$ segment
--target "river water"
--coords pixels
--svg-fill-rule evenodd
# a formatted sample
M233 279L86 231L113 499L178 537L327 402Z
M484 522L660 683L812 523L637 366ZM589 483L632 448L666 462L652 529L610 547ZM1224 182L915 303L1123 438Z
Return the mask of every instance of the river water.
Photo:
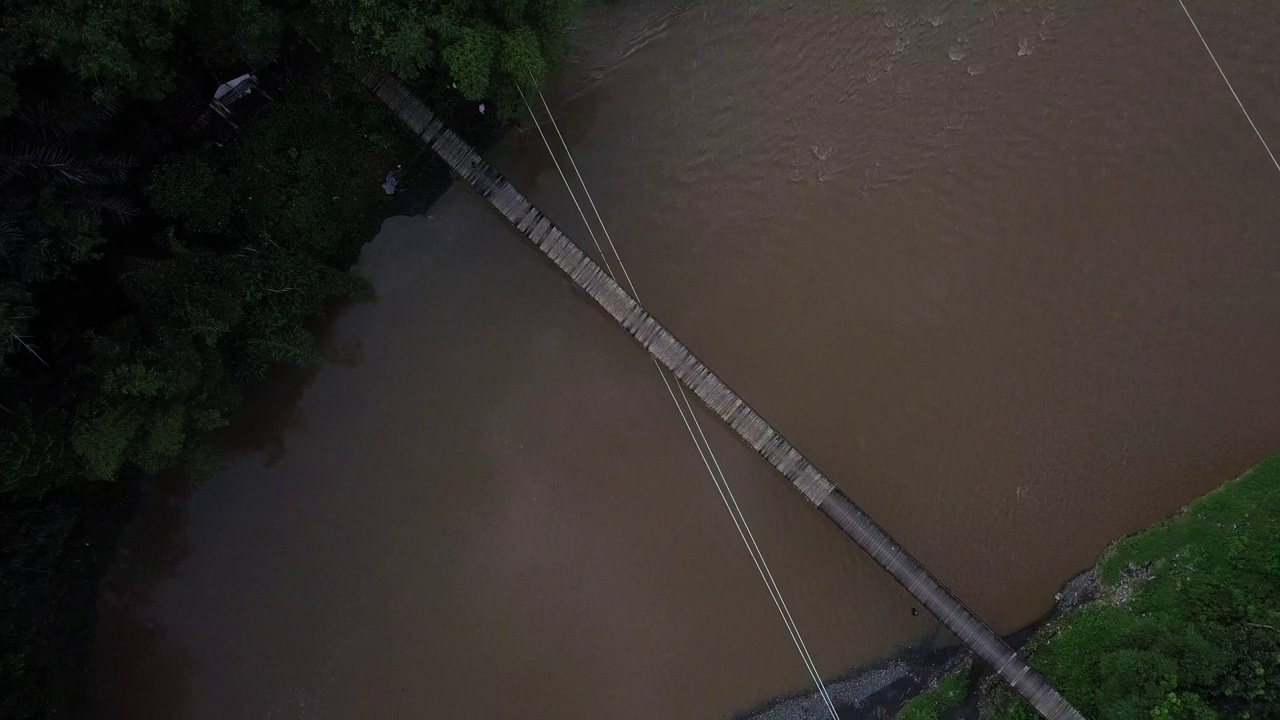
M1116 537L1151 523L1277 449L1280 438L1280 178L1177 4L1053 2L780 3L635 1L591 8L575 33L574 59L551 88L552 106L647 305L703 359L996 629L1012 632L1046 612L1058 587ZM475 195L455 186L425 216L389 218L357 268L376 286L379 300L343 311L325 341L327 360L262 450L237 454L216 480L149 506L129 533L103 600L94 695L97 714L108 718L595 717L720 718L807 685L805 672L647 356ZM831 676L937 631L903 591L715 421L710 437L821 671ZM1263 135L1280 145L1280 27L1271 1L1195 2L1189 6ZM584 245L590 243L536 133L515 133L493 153L496 163Z

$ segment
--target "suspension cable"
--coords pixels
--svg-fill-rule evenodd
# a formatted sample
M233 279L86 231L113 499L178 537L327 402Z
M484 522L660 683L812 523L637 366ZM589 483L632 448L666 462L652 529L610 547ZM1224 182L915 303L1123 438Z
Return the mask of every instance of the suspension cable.
M1220 74L1250 125L1278 170L1280 170L1280 162L1272 151L1267 142L1254 122L1231 83L1221 65L1218 61L1183 0L1179 0L1180 5Z
M603 250L591 225L588 221L576 195L571 188L568 180L557 158L553 152L541 125L538 121L521 88L517 84L517 88L532 118L535 126L561 178L569 192L573 202L583 220L589 234L609 274L616 282L616 277L606 255Z
M684 408L656 358L651 358L672 399L714 485L732 521L773 601L804 664L822 699L824 706L834 720L839 720L838 713L795 621L789 610L768 564L746 520L682 385L678 381L675 385L684 401ZM582 189L611 250L637 303L644 307L633 281L617 249L544 95L539 90L539 97ZM618 280L562 168L533 109L521 88L516 86L552 160L596 246L612 279Z
M754 564L787 628L789 634L827 710L834 720L840 720L837 712L799 630L790 614L780 591L758 546L753 550L754 538L743 516L722 473L719 481L712 469L712 462L719 471L719 465L709 444L706 444L706 455L691 426L689 417L697 427L699 435L704 434L681 384L675 383L685 404L683 408L665 374L655 360L658 371L704 464L731 518L740 537L746 546Z

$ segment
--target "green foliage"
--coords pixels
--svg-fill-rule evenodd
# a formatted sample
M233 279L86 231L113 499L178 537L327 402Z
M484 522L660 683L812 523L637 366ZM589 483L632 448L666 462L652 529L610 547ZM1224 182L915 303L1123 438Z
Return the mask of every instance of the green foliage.
M146 175L145 201L164 226L153 244L120 231L140 212L130 186L136 161L126 153L107 151L101 137L116 115L116 102L156 101L173 86L179 54L216 64L261 58L277 50L291 31L303 34L342 54L352 49L438 87L457 86L459 97L510 96L517 82L537 82L563 47L563 34L575 8L575 0L531 0L415 2L404 0L317 0L313 3L237 0L207 2L116 0L18 0L0 10L8 32L0 41L0 117L11 140L0 152L0 367L13 373L2 380L14 393L0 421L0 458L8 491L38 495L76 476L108 480L130 472L152 473L184 465L211 467L203 436L223 422L244 385L276 364L305 366L315 360L314 339L306 327L333 299L367 297L370 289L346 272L383 201L376 180L412 143L346 75L319 70L249 123L229 150L170 153ZM58 91L46 95L42 78L51 74ZM86 267L98 268L92 284L80 283ZM104 288L101 260L113 257Z
M84 669L89 661L98 581L112 558L116 537L131 515L134 493L127 487L97 483L73 483L52 492L38 500L8 498L0 517L0 648L0 664L5 692L0 693L0 716L8 720L51 720L83 717L80 707L86 686Z
M124 319L93 347L92 368L100 379L97 398L81 405L72 436L73 450L87 472L100 479L115 479L126 466L150 474L185 464L188 456L205 452L205 433L225 423L226 412L238 401L238 388L227 379L219 349L205 341L208 337L186 328L156 324L141 315Z
M58 409L48 410L36 417L28 403L10 403L0 413L0 492L17 495L27 493L33 487L44 487L45 478L64 479L58 477L58 471L65 468L66 462L63 439L68 432L69 419L65 411Z
M394 151L388 117L349 82L321 76L311 88L300 89L253 122L243 141L222 155L187 154L171 157L152 175L148 193L159 214L177 223L159 238L158 253L126 261L118 281L136 312L108 328L95 344L89 370L98 380L98 397L80 406L72 437L74 453L90 476L110 480L130 468L148 475L175 467L209 467L206 432L223 424L244 382L262 377L268 367L281 364L304 367L315 360L314 338L305 325L332 299L359 296L363 285L344 271L371 228L370 218L384 200L372 169L387 166Z
M193 9L193 25L206 31L197 33L195 38L203 55L211 61L219 63L245 62L255 65L267 59L281 47L286 33L286 4L283 8L261 0L221 0L220 2L198 3Z
M7 72L0 72L0 118L7 118L16 110L20 103L20 96L16 84Z
M965 661L961 666L949 673L939 681L935 687L919 694L903 706L898 716L899 720L939 720L948 713L960 707L968 697L970 682L971 661Z
M548 68L547 58L543 51L537 34L532 28L522 27L501 35L502 48L499 57L502 72L508 77L519 79L525 77L539 79L543 77Z
M379 190L380 178L397 153L412 147L380 106L344 75L323 75L310 87L275 105L268 117L252 124L219 169L218 184L234 189L239 234L266 247L276 246L345 267L351 263L364 239L364 224L372 211L385 201Z
M315 341L307 326L331 300L368 296L366 285L346 272L385 200L376 179L413 141L395 135L392 119L347 76L320 73L251 122L240 142L220 153L196 151L168 156L151 174L147 195L157 215L173 223L150 244L134 242L133 253L117 259L116 285L129 310L109 323L57 342L79 347L74 369L75 391L56 413L28 402L16 403L0 417L0 462L8 491L39 495L73 476L109 481L127 473L152 474L181 466L204 472L216 465L207 447L207 432L223 425L245 382L258 379L273 365L307 366L315 360ZM80 154L51 143L41 148L10 153L6 185L16 239L3 246L19 274L0 284L0 329L13 341L8 349L45 363L27 334L37 313L29 285L69 276L76 264L91 260L103 239L102 214L80 209L70 197L85 188L115 187L126 179L127 164L111 156ZM73 111L22 112L32 142L65 143L79 138ZM41 373L58 369L43 363Z
M10 0L0 13L0 277L0 637L6 692L0 696L0 718L78 717L91 638L95 586L128 513L130 489L141 479L177 469L196 481L210 476L221 464L208 435L225 424L248 384L279 364L305 368L317 358L311 325L335 299L368 297L371 289L347 272L388 201L378 185L387 169L403 161L402 181L411 178L412 153L423 152L342 69L373 59L414 78L443 110L458 109L463 98L492 98L491 106L514 109L515 83L538 82L561 51L573 0L51 0ZM231 144L197 148L184 125L215 81L253 69L285 86L258 115L236 118L237 132Z
M42 101L31 103L19 110L13 129L16 141L0 150L0 325L12 337L20 336L31 314L28 285L67 275L71 265L95 258L95 250L105 239L102 230L103 220L125 220L137 210L120 192L136 162L126 155L81 150L84 142L93 140L115 109L96 106L77 96L64 96L54 102ZM11 342L0 355L15 351L19 345Z
M5 4L3 22L7 36L0 43L0 118L18 107L12 71L36 59L55 65L74 78L99 103L138 99L159 101L175 88L175 68L184 36L192 38L196 49L211 65L264 61L279 48L287 31L285 10L297 5L258 0L216 0L196 3L189 0L19 0Z
M167 57L175 45L175 32L189 15L190 8L186 0L50 0L38 3L22 3L12 23L22 31L25 43L37 56L57 63L92 89L94 99L103 102L117 100L128 94L158 101L171 87L172 76Z
M1032 659L1052 683L1087 716L1101 719L1154 718L1276 718L1280 702L1280 561L1280 456L1276 456L1191 505L1184 514L1117 543L1099 563L1100 577L1111 588L1132 582L1135 568L1149 568L1153 575L1134 590L1127 603L1096 603L1069 616ZM1033 718L1035 712L1006 690L1001 690L1001 718Z
M409 0L320 0L330 23L347 32L334 34L350 44L358 54L378 61L411 83L432 76L456 83L457 90L467 99L495 98L504 112L514 110L517 97L516 86L535 87L542 82L548 67L565 52L565 32L578 8L579 0L504 0L486 3L479 0L452 0L432 2Z
M31 317L34 315L33 299L28 289L10 278L0 280L0 344L0 368L2 368L7 355L21 348L28 347L25 340Z
M150 185L150 204L159 216L174 220L181 219L184 228L196 232L218 233L228 230L234 208L232 204L232 191L224 185L210 159L196 154L183 154L165 160L153 173Z
M95 479L108 480L114 479L127 459L126 454L142 428L142 419L123 407L112 407L101 402L101 407L88 406L83 409L77 420L72 443L75 452L83 463L86 473Z
M142 319L153 326L178 329L212 345L241 321L244 314L242 281L235 258L197 249L178 252L174 256L160 260L146 258L133 260L119 280L126 293L138 308Z
M86 150L115 111L112 106L97 106L76 95L63 95L54 100L40 100L24 104L9 123L13 142L0 148L0 343L0 369L9 364L11 355L19 354L46 364L28 333L37 312L31 286L69 276L74 265L96 258L98 248L105 242L104 221L122 221L132 216L137 208L121 194L135 160L126 155Z
M497 48L497 32L490 27L481 26L474 28L464 28L458 31L457 38L444 49L443 58L445 64L463 96L472 99L478 99L484 97L488 91Z

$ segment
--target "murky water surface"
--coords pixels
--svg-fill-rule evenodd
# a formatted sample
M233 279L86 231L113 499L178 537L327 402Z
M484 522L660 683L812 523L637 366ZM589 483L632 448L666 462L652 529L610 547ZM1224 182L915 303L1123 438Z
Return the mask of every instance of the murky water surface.
M1056 589L1115 537L1148 524L1276 450L1280 424L1280 178L1178 7L1163 3L1028 2L786 3L722 1L703 4L635 1L591 10L578 31L575 60L552 89L552 104L646 303L689 345L992 625L1010 631L1046 612ZM375 284L380 300L344 311L327 342L327 364L300 396L273 450L237 455L220 478L146 512L128 538L102 607L96 704L110 718L719 718L807 684L803 669L647 356L474 195L455 187L423 217L389 219L357 270ZM709 422L714 444L821 669L831 676L936 630L891 581L724 428ZM1198 1L1190 6L1263 134L1280 145L1280 25L1273 2L1253 0L1227 5ZM526 131L494 151L495 161L585 245L590 243L536 133Z

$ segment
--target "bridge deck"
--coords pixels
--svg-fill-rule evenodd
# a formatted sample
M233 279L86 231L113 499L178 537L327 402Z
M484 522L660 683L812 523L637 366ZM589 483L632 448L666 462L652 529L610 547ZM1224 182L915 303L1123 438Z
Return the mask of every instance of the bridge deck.
M467 144L445 126L395 78L377 70L366 73L362 81L427 145L484 197L691 391L849 536L959 638L1048 719L1080 719L1084 718L1039 675L1025 663L1008 645L829 480L822 473L645 310L589 257Z

